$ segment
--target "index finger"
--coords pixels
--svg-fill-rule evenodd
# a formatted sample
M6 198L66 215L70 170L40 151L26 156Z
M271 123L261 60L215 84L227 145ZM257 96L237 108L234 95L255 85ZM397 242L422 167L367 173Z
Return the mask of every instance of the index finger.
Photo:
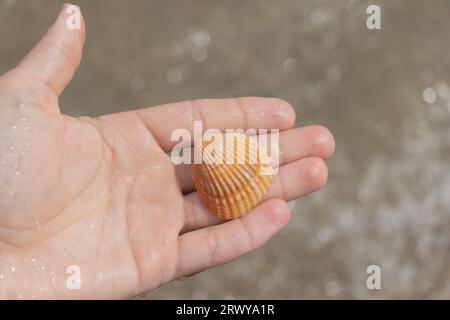
M179 141L171 141L172 132L176 129L181 128L186 128L193 137L194 121L202 121L203 131L209 128L213 128L221 130L238 128L246 130L251 128L256 130L261 129L278 129L282 130L290 128L295 124L295 112L289 103L280 99L272 98L244 97L246 98L218 99L206 99L187 101L146 108L134 111L153 135L161 147L167 152L171 150Z

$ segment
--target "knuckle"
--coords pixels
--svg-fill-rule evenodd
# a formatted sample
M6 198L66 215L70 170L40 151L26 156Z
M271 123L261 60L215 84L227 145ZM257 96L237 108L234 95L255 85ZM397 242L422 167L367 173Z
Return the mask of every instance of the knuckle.
M254 240L253 233L252 235L251 229L246 219L240 219L241 226L246 236L247 242L247 247L246 251L250 251L256 248L256 243Z
M215 266L220 264L219 255L219 240L217 232L215 232L212 228L208 228L207 235L208 251L210 259L211 266Z

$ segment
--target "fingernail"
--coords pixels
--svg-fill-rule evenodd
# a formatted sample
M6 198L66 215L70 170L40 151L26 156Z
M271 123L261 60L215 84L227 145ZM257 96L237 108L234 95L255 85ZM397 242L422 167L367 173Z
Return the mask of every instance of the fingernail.
M67 7L67 6L71 4L67 3L64 3L60 8L59 14L63 13Z
M60 14L63 13L70 13L68 12L67 12L67 8L72 7L80 9L78 5L76 5L69 3L65 3L61 6L60 10Z

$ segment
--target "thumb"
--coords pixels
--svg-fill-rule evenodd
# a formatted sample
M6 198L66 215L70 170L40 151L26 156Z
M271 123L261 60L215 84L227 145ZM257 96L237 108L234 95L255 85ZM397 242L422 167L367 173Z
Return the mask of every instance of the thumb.
M81 60L82 53L85 37L85 30L84 21L78 6L68 4L64 4L57 19L53 25L39 42L16 67L15 71L29 79L40 82L47 86L58 97L71 80Z

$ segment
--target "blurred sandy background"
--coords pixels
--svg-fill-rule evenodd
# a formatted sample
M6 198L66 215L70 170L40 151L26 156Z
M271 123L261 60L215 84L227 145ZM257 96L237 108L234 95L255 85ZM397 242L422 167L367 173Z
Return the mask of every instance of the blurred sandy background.
M318 123L328 126L335 135L337 142L336 156L329 162L330 171L329 184L323 191L296 201L293 218L289 226L266 246L241 260L172 284L146 295L148 299L174 298L450 298L450 34L450 2L446 0L420 1L397 0L381 1L336 0L320 1L205 1L92 1L73 1L80 5L87 24L87 41L81 66L74 80L61 99L62 111L72 115L97 115L180 100L205 97L276 96L290 101L298 113L297 126ZM54 19L62 1L33 1L0 0L0 73L9 70L34 45ZM369 3L382 5L382 30L367 31L365 11ZM382 289L371 291L366 288L366 267L373 263L382 268Z

